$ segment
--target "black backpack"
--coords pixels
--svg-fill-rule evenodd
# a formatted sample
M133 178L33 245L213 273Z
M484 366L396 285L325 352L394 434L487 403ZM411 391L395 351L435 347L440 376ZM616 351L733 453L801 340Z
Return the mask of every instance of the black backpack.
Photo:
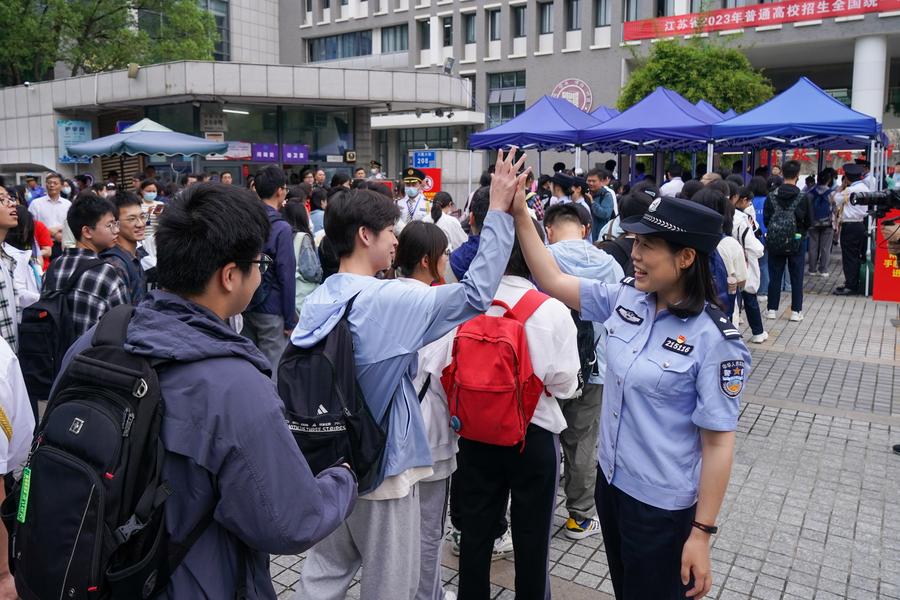
M103 259L87 260L77 267L63 287L43 293L38 301L24 309L19 330L19 349L18 356L28 392L32 402L47 399L65 354L77 338L72 317L69 295L84 273L107 263Z
M360 495L371 490L380 473L387 436L387 420L391 411L389 404L383 424L377 423L371 414L357 380L352 336L347 319L356 296L348 302L342 317L328 334L311 348L301 348L289 343L278 365L277 388L285 406L287 424L314 474L345 461L351 465L357 477Z
M770 194L769 198L773 208L773 213L767 226L766 245L770 254L777 255L794 255L800 252L802 237L797 235L798 225L796 215L796 208L803 198L803 194L798 194L786 207L781 204L774 194Z
M173 571L212 520L212 507L181 544L170 543L166 533L164 503L173 491L161 478L164 453L160 432L163 408L155 365L146 358L126 352L123 346L133 307L122 304L110 310L99 322L89 347L73 358L54 388L19 483L3 503L2 516L10 536L12 564L17 591L24 600L147 599L165 590Z
M578 377L578 392L580 393L588 382L591 376L598 373L598 359L596 351L596 347L598 340L595 336L594 324L590 321L581 319L578 312L572 310L571 314L577 330L577 346L580 365L580 369Z
M252 311L261 306L266 300L274 287L276 275L274 265L271 265L262 276L260 283L253 295L245 311ZM268 217L271 226L280 221L285 221L281 215L275 214L269 214ZM278 259L273 256L272 259Z

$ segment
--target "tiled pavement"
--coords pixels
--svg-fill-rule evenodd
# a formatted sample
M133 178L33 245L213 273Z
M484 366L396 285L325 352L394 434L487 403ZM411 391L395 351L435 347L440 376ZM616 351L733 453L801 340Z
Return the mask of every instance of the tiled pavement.
M788 323L789 298L783 294L780 320L764 322L771 337L765 344L751 348L754 362L739 423L735 462L712 551L715 584L709 597L720 600L815 599L900 600L900 457L891 454L890 444L900 442L900 330L889 323L898 316L896 305L874 303L870 299L831 296L830 291L841 282L839 256L835 254L830 278L807 278L803 323ZM610 599L612 591L600 536L572 543L560 534L565 515L560 496L551 551L551 576L556 599ZM289 598L303 564L302 556L273 557L271 572L280 597ZM496 562L492 572L496 599L512 599L513 561ZM455 589L455 560L446 548L444 576L448 589ZM359 598L359 585L353 585L348 596Z

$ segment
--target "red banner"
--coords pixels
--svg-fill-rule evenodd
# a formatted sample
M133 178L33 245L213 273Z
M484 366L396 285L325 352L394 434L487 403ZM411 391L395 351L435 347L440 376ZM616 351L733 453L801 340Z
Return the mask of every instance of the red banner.
M788 1L751 5L737 8L716 10L705 13L694 13L668 17L624 22L623 40L627 41L696 34L706 32L741 29L748 27L758 27L862 14L872 12L884 12L900 10L900 0L788 0Z
M874 261L873 299L877 301L900 302L900 261L897 256L888 252L887 245L881 231L881 220L879 220L876 232L876 251ZM885 219L893 219L900 218L900 210L895 210L887 214Z
M423 193L430 202L435 194L441 190L441 168L425 168L421 171L426 175L426 179L423 181L422 188Z

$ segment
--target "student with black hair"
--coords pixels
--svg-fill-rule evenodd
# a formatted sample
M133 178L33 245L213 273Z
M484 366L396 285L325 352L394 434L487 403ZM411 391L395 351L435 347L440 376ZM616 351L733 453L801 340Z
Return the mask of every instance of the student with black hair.
M476 190L472 199L470 213L468 217L469 227L469 235L468 240L452 252L450 258L450 267L457 281L461 281L475 256L479 247L480 235L490 204L490 187L484 186Z
M526 157L515 163L513 149L505 159L501 150L489 194L490 210L484 220L478 252L467 273L458 284L413 287L400 281L376 279L375 274L390 267L398 244L393 230L400 211L394 202L370 190L356 190L334 197L326 218L326 234L340 258L340 272L332 276L307 298L291 342L300 347L312 346L329 333L338 321L345 317L353 336L357 379L373 419L386 425L387 437L382 466L372 491L361 498L349 519L308 553L297 587L297 598L324 600L344 598L356 572L362 566L361 597L376 599L413 598L418 587L420 571L420 514L418 482L433 475L433 462L416 390L411 377L419 349L444 336L456 326L487 310L497 288L513 242L512 219L505 213L518 189L524 191L524 174L516 176ZM348 316L345 309L351 298L355 298Z
M347 174L340 172L336 172L332 177L330 187L333 188L340 187L344 187L349 189L351 186L351 178Z
M458 248L465 244L468 238L461 225L457 219L450 214L454 207L453 198L449 193L442 191L436 193L432 199L430 216L426 221L430 220L440 228L448 238L449 246L450 250Z
M290 335L297 322L296 299L296 271L297 267L294 248L292 227L285 221L280 212L288 191L287 179L282 168L275 165L267 165L256 174L256 193L263 204L271 225L269 236L263 249L264 254L271 259L272 263L243 315L243 328L241 333L253 341L270 362L273 379L275 379L279 360Z
M677 197L680 193L685 184L682 178L683 169L679 163L673 163L666 169L666 182L660 188L660 194L663 196Z
M333 530L352 511L356 498L356 480L346 465L329 468L314 477L284 421L283 406L269 377L270 363L249 340L230 329L225 321L243 312L271 263L261 252L271 230L267 211L253 194L237 186L211 183L194 184L168 206L157 231L160 286L137 308L128 329L126 347L130 352L165 363L158 377L165 411L161 435L166 452L162 475L172 492L165 503L167 535L174 542L182 542L207 513L213 517L172 575L165 598L234 598L238 587L245 587L253 598L276 600L269 569L269 555L302 553ZM90 345L91 334L78 339L67 358Z
M726 315L730 317L733 313L738 293L743 289L748 277L748 272L744 249L740 242L732 236L735 209L726 196L710 185L693 196L692 201L714 210L723 216L723 228L721 238L716 248L717 252L724 263L727 275L727 302L724 307Z
M312 190L310 197L310 222L313 235L324 230L324 216L328 201L328 191L322 188L317 187Z
M128 289L129 303L136 305L142 301L147 292L147 278L140 261L147 256L147 251L139 245L144 239L148 214L144 209L142 201L132 192L119 190L113 200L116 211L115 215L119 226L118 236L114 245L100 253L100 256L115 268Z
M581 318L605 323L609 335L607 343L608 376L604 390L595 498L616 599L647 598L671 600L705 596L712 584L709 545L731 473L740 400L751 358L736 329L721 310L711 278L708 257L722 237L723 216L691 201L666 197L655 200L642 217L623 220L623 228L637 236L633 252L635 277L614 285L564 274L534 231L522 198L517 196L514 207L517 235L531 272L540 288L580 312Z
M21 321L22 311L40 298L43 275L41 255L36 251L35 222L25 205L18 205L13 208L19 219L14 227L4 232L0 226L0 238L5 232L5 240L0 246L0 256L5 252L13 261L11 273L12 279L12 286L8 293L15 291L13 307L17 315L16 321ZM0 188L0 203L9 197L5 189ZM0 221L9 221L11 213L4 215L0 214ZM7 211L7 206L0 206L0 211ZM5 287L8 280L0 284L0 289ZM4 288L0 293L6 295Z
M99 258L99 254L115 245L119 224L115 217L116 208L109 200L90 193L82 193L68 210L67 221L76 241L76 247L63 249L61 257L53 261L44 279L42 293L62 289L74 275L79 276L69 295L71 309L70 313L75 334L80 335L92 327L111 307L129 302L129 294L126 282L119 276L115 268Z
M304 195L292 196L288 197L281 211L284 218L293 229L293 246L297 266L296 273L296 283L295 304L297 313L299 313L306 298L322 282L322 268L310 228ZM291 189L301 188L305 185L301 184Z
M456 328L419 350L416 374L412 384L418 392L422 414L433 462L433 475L418 482L421 519L420 574L416 600L453 600L453 592L443 590L441 562L451 475L456 469L456 455L458 447L458 437L448 425L450 418L446 394L440 380L448 357L451 353ZM415 221L407 225L400 234L394 265L399 280L416 288L434 285L441 281L447 268L449 247L447 237L440 228L429 222Z

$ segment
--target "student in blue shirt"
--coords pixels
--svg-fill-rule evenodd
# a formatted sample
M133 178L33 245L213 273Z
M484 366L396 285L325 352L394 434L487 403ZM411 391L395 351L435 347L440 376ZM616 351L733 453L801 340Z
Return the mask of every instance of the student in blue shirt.
M614 589L618 600L669 600L704 597L712 585L709 543L730 476L741 392L750 366L750 356L738 332L718 306L707 261L721 237L722 215L689 201L670 197L655 200L644 215L623 220L622 227L637 236L632 253L636 276L614 285L564 274L534 232L522 197L517 196L514 209L517 234L531 271L540 288L581 313L581 319L604 322L607 330L607 369L602 406L596 501Z
M490 209L484 221L478 252L460 283L434 287L413 286L401 281L376 279L375 274L390 267L398 244L393 230L400 213L398 206L388 197L370 190L359 189L336 195L329 205L325 229L340 259L340 270L307 297L291 342L300 347L308 347L321 340L344 315L346 304L355 297L348 321L353 337L357 379L374 419L386 426L388 437L376 489L362 496L350 518L309 552L297 588L297 599L343 600L356 572L362 565L361 598L377 600L397 600L415 597L420 575L420 503L418 482L433 476L433 460L415 385L417 351L447 334L456 326L488 310L497 290L513 244L513 222L507 212L517 191L523 191L526 173L516 176L526 157L514 162L514 149L505 157L500 151L490 190Z

